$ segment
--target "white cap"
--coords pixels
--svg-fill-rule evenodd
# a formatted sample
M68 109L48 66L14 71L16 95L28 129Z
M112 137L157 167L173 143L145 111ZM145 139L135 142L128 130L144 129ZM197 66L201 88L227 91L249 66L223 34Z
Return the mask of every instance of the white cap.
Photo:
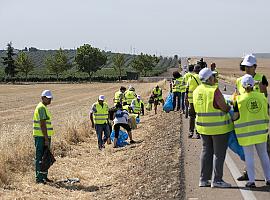
M99 95L98 101L99 100L104 101L105 100L105 96L103 95Z
M246 55L241 63L241 65L250 67L256 64L257 62L256 63L256 58L253 54L250 54Z
M213 72L208 68L204 68L199 72L199 76L200 80L205 81L209 79L213 74Z
M244 88L251 87L253 87L255 83L255 82L252 76L248 74L245 74L242 78L241 83Z
M140 95L139 95L137 95L137 99L139 99L140 101L141 97Z
M53 98L52 94L50 90L45 90L41 93L41 97L46 97L52 99Z

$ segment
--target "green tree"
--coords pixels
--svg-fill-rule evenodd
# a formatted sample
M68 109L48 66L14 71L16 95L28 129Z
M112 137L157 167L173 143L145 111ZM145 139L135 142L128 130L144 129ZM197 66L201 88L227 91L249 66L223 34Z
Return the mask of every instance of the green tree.
M34 67L34 65L32 61L29 57L25 52L21 52L18 56L15 62L15 64L17 68L18 72L20 72L24 74L26 79L27 79L29 72L33 71Z
M77 48L77 53L75 57L75 62L77 63L79 71L87 73L89 77L89 81L91 82L92 74L99 70L100 70L102 65L106 64L107 58L108 57L97 48L95 48L88 44L84 44L84 45Z
M11 42L7 44L7 55L6 57L2 57L3 61L2 63L5 65L6 65L5 70L5 74L10 77L14 78L17 72L16 68L15 61L13 58L14 55L16 55L14 52L14 48L12 46L12 42Z
M46 67L47 68L49 72L53 73L57 76L57 80L59 79L59 75L65 71L71 68L72 66L71 62L70 64L68 58L65 52L60 48L53 56L50 56L45 59L45 63Z
M120 53L116 54L113 58L113 67L118 74L119 80L120 82L122 75L122 73L125 61L124 56L123 54L118 54Z
M155 67L159 60L155 55L153 56L146 54L141 53L140 55L135 58L132 62L131 66L138 72L144 74L145 77L147 74L147 72L152 71L154 67Z

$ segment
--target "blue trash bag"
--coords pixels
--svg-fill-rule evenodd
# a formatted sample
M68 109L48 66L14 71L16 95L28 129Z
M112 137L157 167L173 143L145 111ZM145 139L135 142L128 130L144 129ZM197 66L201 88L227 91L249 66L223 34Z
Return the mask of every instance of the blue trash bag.
M245 157L243 149L243 147L239 145L234 129L229 135L228 141L228 145L231 150L239 156L242 161L245 161Z
M140 118L138 117L136 117L136 124L139 124L140 122Z
M164 111L168 113L169 112L173 110L173 94L170 92L169 92L165 101L163 108Z
M117 142L117 146L122 147L128 144L126 141L128 138L128 134L124 131L120 130L119 133L118 139ZM114 141L115 136L115 132L113 129L110 136L112 142L113 141Z

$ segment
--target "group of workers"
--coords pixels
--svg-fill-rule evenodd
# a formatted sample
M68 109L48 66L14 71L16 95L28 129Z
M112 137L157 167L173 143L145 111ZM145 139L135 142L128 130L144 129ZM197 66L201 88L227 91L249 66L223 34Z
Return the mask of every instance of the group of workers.
M193 137L195 126L196 128L196 138L201 138L202 142L202 149L200 163L200 174L199 187L218 187L222 188L231 187L231 185L223 180L223 169L228 143L229 134L235 132L239 145L242 146L245 156L246 170L241 177L238 178L238 181L247 180L246 187L256 187L255 180L254 157L254 148L256 149L261 163L265 178L266 185L270 187L270 171L269 150L267 154L267 141L269 146L269 140L268 127L269 119L267 93L268 82L265 76L256 72L257 62L255 56L251 54L245 56L240 65L240 70L245 71L245 75L237 79L236 84L236 89L231 99L227 101L219 89L215 64L211 64L211 68L198 64L194 66L189 66L189 72L183 76L190 77L187 79L183 78L184 85L186 88L185 96L186 106L189 112L189 137ZM179 89L178 91L172 90L179 99L180 94L175 93L185 91ZM174 74L174 76L176 80L180 79ZM181 112L185 112L183 108ZM214 175L212 180L212 173Z

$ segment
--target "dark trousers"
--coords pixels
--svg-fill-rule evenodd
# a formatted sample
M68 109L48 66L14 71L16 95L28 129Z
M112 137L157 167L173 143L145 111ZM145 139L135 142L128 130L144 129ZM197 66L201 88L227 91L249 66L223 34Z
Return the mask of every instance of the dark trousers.
M202 146L203 144L201 155L201 162L200 160L201 166L201 171L200 180L203 181L211 180L213 168L214 168L214 182L221 181L222 181L223 173L223 169L228 143L228 134L216 135L205 135L201 134L202 140ZM214 162L213 160L214 157Z
M103 140L106 141L110 136L110 128L108 124L96 124L95 127L97 135L98 141L98 146L100 147L104 144ZM103 133L104 131L104 139L102 139Z
M177 109L178 111L180 108L181 93L182 92L173 92L173 111L175 108L177 104ZM177 103L176 102L177 100Z
M189 123L189 130L190 132L194 132L195 126L195 121L196 115L193 103L190 103L189 106L189 118L190 116Z
M41 171L41 167L42 157L44 153L44 145L45 141L44 137L40 136L36 136L34 137L35 145L36 155L35 162L36 180L37 181L43 181L43 179L47 178L48 174L48 170L44 171ZM50 136L49 139L49 147L50 149L51 140Z
M182 92L181 95L181 103L182 111L185 111L185 92Z

